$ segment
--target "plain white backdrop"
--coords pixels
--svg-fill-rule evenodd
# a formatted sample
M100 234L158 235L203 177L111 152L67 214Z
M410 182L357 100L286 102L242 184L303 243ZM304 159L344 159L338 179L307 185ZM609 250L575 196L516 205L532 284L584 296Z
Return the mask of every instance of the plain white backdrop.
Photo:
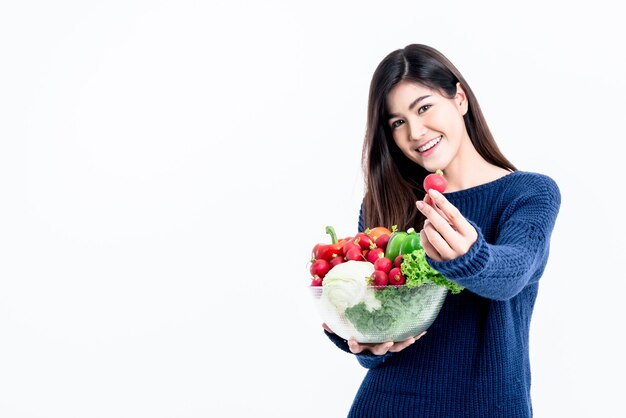
M366 369L326 340L306 289L308 256L313 245L325 239L324 226L332 224L340 235L354 234L363 187L360 160L370 77L379 61L389 52L411 43L427 43L439 49L457 65L476 94L502 150L520 169L552 175L562 190L562 207L552 239L551 257L542 281L531 330L532 392L536 417L606 418L626 416L623 404L625 290L622 194L626 59L622 42L626 35L620 13L607 2L533 1L521 3L445 1L357 2L219 1L1 2L0 12L0 416L8 418L61 417L344 417Z

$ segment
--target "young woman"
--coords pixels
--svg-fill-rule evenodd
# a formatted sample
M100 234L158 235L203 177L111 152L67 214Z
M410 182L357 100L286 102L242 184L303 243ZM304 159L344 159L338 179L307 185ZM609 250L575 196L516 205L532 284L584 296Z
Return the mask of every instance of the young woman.
M359 220L359 228L396 225L401 229L415 228L419 230L429 265L466 288L458 295L449 294L439 315L426 334L395 343L365 344L341 339L324 325L326 335L344 351L355 354L360 364L369 369L352 404L348 417L465 417L531 417L532 413L530 393L529 328L540 279L547 263L550 239L560 206L560 192L555 182L545 175L517 170L501 153L492 136L476 99L467 82L449 60L436 50L424 45L411 45L388 54L378 66L371 81L363 159L366 189ZM448 185L444 194L431 190L427 195L422 186L425 175L442 169ZM529 137L529 146L537 144Z

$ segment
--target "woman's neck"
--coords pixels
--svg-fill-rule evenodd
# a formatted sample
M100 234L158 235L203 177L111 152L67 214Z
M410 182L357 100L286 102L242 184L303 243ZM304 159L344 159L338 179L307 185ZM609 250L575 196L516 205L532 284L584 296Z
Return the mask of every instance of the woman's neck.
M469 145L462 148L454 161L452 161L444 171L444 175L447 181L448 186L445 192L452 192L466 189L493 181L511 172L510 171L492 164L485 160L476 150L469 140Z

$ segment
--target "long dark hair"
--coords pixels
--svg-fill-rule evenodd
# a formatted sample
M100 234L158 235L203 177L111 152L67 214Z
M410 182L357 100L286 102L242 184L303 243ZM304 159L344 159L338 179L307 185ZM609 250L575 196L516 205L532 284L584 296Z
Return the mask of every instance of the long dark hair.
M387 226L397 225L398 229L405 230L410 227L421 228L424 218L415 206L415 201L423 198L425 192L422 185L424 178L429 172L405 156L395 143L387 122L388 118L387 97L391 89L401 81L411 81L437 91L447 98L454 98L459 82L466 94L469 106L464 119L469 136L478 153L487 161L495 165L513 171L517 169L501 153L489 129L476 98L468 84L454 65L441 53L429 46L418 44L413 44L392 52L383 59L374 72L370 86L368 104L367 125L362 154L362 165L365 181L365 194L363 202L363 227Z

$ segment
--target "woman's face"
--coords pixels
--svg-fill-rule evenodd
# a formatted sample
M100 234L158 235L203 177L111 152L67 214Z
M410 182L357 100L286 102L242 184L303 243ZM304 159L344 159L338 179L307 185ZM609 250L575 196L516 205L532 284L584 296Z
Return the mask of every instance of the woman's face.
M469 141L469 137L464 123L463 116L467 111L467 100L464 92L461 87L457 84L457 93L452 99L448 99L436 91L413 82L403 81L394 86L387 96L388 109L390 116L388 122L395 143L407 157L429 171L433 172L439 169L443 170L458 156L458 152L464 141Z

